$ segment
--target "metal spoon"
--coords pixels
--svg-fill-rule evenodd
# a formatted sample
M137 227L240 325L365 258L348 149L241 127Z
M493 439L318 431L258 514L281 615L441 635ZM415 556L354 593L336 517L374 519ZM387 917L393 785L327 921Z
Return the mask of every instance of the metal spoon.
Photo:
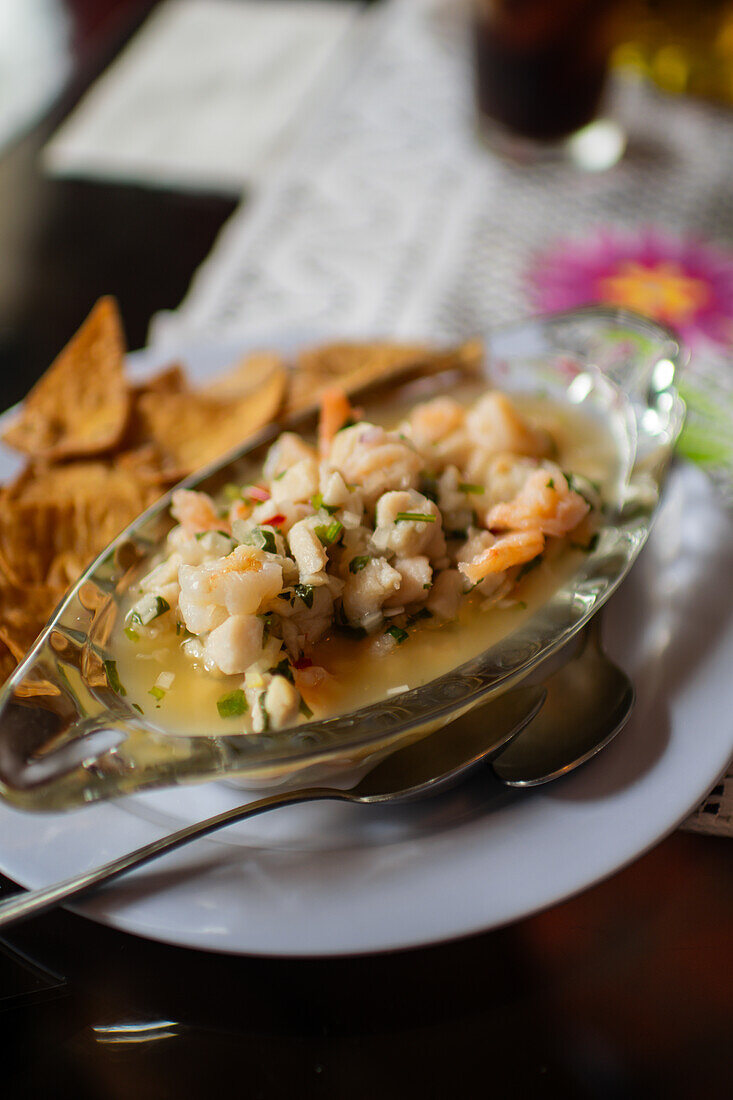
M581 638L581 651L553 674L542 681L547 691L547 699L540 712L492 761L493 770L505 785L519 787L535 786L551 781L581 765L604 748L627 723L634 701L634 688L627 675L607 657L601 646L600 615L595 615Z
M489 756L498 751L537 714L546 696L545 687L522 685L499 696L487 706L491 719L477 723L471 713L389 755L349 790L327 787L315 787L274 794L181 829L98 867L56 884L16 895L0 903L0 928L42 912L104 883L163 854L230 824L280 806L329 799L352 803L383 804L411 800L434 794L454 784Z

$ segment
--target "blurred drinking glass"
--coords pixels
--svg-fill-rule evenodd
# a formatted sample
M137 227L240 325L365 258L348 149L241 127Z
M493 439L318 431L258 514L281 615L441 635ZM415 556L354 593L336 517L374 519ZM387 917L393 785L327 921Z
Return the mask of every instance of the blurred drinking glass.
M560 153L587 169L603 169L616 162L623 153L624 141L620 126L599 117L613 39L611 19L614 0L473 0L473 42L477 103L482 133L491 146L515 160L535 160Z

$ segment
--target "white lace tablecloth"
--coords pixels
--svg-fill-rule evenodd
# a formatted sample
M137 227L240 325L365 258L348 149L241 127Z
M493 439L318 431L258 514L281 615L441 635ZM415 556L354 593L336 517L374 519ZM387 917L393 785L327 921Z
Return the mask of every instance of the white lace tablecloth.
M532 254L557 237L581 236L601 224L633 232L650 223L716 240L733 240L733 124L727 112L690 101L672 100L630 80L616 80L612 108L628 129L630 147L619 165L605 173L579 175L560 164L525 169L503 163L476 142L463 7L448 0L391 0L367 10L352 30L330 71L331 93L305 122L287 157L262 185L257 195L232 216L178 311L157 316L151 328L152 342L174 346L182 342L252 337L274 330L329 332L342 335L385 334L452 340L525 315L532 309L524 279ZM703 831L733 834L733 774L722 782L687 825ZM698 375L733 399L726 348L700 359ZM729 468L723 469L721 485L730 492Z

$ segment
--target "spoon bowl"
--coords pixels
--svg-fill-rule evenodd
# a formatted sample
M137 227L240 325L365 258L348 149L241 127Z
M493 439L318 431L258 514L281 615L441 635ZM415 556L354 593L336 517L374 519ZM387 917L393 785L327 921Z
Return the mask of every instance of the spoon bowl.
M600 752L620 731L628 721L634 702L634 688L628 676L606 656L601 645L600 616L595 616L582 636L578 655L544 680L547 698L540 712L492 761L493 770L506 786L531 787L547 783L573 770Z

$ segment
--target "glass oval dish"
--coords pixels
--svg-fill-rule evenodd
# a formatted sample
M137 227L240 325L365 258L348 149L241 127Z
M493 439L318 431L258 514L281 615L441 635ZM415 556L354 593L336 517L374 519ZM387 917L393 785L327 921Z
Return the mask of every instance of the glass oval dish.
M612 431L619 459L617 474L604 492L605 517L596 546L542 606L484 652L421 686L342 715L271 733L183 735L164 730L142 716L111 685L109 640L125 592L170 527L168 493L107 547L66 597L29 654L0 692L0 796L18 808L55 811L154 787L225 778L251 786L284 786L328 779L346 782L402 743L427 734L518 683L562 647L580 630L622 581L646 540L684 411L673 382L685 356L670 332L624 311L590 308L507 326L487 336L486 380L509 393L541 393L600 418ZM283 427L270 427L232 454L181 484L215 493L258 455ZM288 424L305 429L311 411ZM287 353L294 344L283 341L280 349Z

